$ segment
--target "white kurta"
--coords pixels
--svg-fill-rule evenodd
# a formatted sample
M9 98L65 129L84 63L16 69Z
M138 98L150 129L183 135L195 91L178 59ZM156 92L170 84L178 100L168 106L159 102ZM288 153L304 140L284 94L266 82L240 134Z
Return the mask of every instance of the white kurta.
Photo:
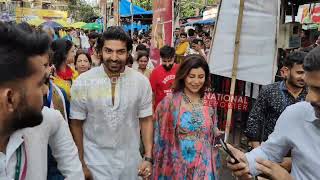
M71 91L71 111L70 113L71 119L85 120L83 128L84 140L84 159L92 173L95 180L109 180L122 179L129 180L138 179L138 167L141 161L141 157L139 151L140 137L139 118L146 117L152 115L152 91L148 79L138 72L130 68L126 68L117 82L115 92L115 101L113 106L112 101L111 80L106 74L102 64L100 67L94 68L87 72L80 75L73 85Z

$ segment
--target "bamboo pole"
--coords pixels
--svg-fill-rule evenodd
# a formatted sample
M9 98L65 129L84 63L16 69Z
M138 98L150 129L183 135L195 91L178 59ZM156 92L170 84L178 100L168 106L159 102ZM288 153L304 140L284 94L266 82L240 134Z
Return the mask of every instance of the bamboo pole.
M115 25L118 26L119 26L119 19L120 21L119 14L119 0L113 0L114 12L113 11L114 15Z
M106 31L107 25L107 12L108 14L107 9L107 1L104 1L103 6L103 12L102 10L103 14L103 31Z
M209 53L208 63L209 63L211 59L210 59L214 44L215 34L216 36L217 25L219 21L220 13L221 8L222 0L220 0L219 6L218 8L218 12L215 23L214 24L214 28L212 33L211 31L211 37L214 37L212 38L211 47Z
M242 29L243 20L244 8L244 4L245 0L240 0L239 14L237 24L236 34L235 43L234 57L232 71L232 76L230 92L230 98L231 100L234 95L236 82L238 69L239 54L240 46L241 33ZM225 132L225 142L228 142L228 140L230 132L230 127L232 114L233 110L231 106L228 106L227 117L226 127Z

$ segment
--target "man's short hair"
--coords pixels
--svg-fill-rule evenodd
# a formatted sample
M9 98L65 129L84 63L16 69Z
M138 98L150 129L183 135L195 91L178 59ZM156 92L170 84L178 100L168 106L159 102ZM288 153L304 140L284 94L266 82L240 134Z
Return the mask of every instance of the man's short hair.
M192 43L197 44L204 45L204 44L203 40L199 39L194 39L193 38Z
M300 65L302 65L304 61L305 56L306 58L307 53L302 51L296 51L291 53L286 57L286 58L284 62L284 66L290 68L292 68L295 64Z
M38 55L42 55L48 52L49 48L49 44L50 40L47 34L42 32L32 32L23 29L17 25L13 25L7 24L0 22L0 73L1 71L0 80L0 85L11 81L15 81L20 79L24 79L30 76L33 72L33 70L29 63L29 59L34 56Z
M192 36L194 36L195 32L195 30L191 29L189 29L188 32L189 37Z
M99 34L95 32L91 32L88 36L89 39L95 39L99 37Z
M310 72L315 71L319 71L320 69L320 47L317 47L315 48L307 54L304 60L303 67L304 65L304 70Z
M138 44L136 48L136 51L147 51L147 47L143 44Z
M127 51L131 51L132 50L132 46L133 42L129 35L119 26L111 26L102 34L101 38L98 38L97 43L97 49L100 53L101 52L104 45L105 41L110 40L117 40L122 41L126 43Z
M163 46L160 50L160 57L163 58L174 58L175 54L175 49L173 47L167 45Z
M180 33L180 37L183 36L187 37L187 34L183 32L184 33Z

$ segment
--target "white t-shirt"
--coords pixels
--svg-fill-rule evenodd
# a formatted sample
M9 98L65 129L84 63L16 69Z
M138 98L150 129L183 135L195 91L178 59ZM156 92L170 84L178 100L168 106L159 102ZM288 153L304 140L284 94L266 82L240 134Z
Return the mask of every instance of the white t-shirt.
M89 39L84 32L83 34L81 33L80 33L81 47L81 48L85 49L89 49L90 48Z
M70 119L85 120L83 127L84 145L84 159L91 172L96 180L121 179L137 179L138 167L141 161L141 157L139 152L140 134L139 118L147 117L152 115L152 92L150 84L147 78L140 73L130 68L126 67L125 71L120 76L116 84L115 93L114 106L112 102L111 80L104 71L103 64L100 67L94 68L80 75L74 83L71 89L71 104Z

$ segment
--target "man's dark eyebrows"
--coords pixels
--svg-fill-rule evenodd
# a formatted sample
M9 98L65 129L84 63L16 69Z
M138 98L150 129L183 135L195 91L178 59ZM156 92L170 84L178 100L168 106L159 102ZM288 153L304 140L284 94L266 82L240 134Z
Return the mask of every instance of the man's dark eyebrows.
M104 47L104 49L111 50L112 50L112 49L108 47Z
M118 49L113 49L106 47L105 48L105 49L113 51L126 51L126 48Z

